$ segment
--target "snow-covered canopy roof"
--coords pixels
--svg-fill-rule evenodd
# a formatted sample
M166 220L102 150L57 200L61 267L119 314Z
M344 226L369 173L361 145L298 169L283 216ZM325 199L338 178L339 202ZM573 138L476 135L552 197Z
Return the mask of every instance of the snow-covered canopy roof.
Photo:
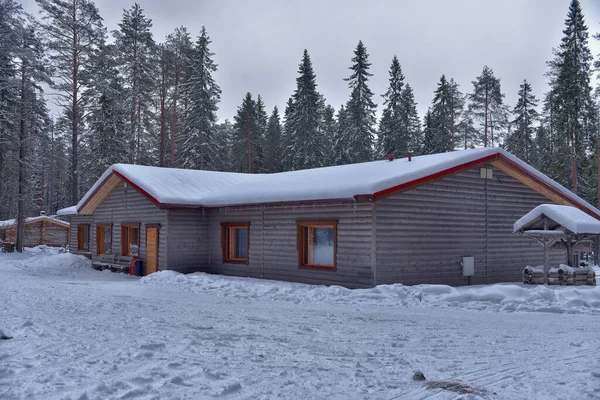
M75 205L76 206L72 206L61 209L57 211L57 215L60 216L65 216L76 215L77 213L77 206Z
M549 204L543 204L538 206L514 223L514 232L525 231L538 231L544 228L544 216L548 218L548 229L553 230L560 230L561 227L575 234L600 234L600 220L593 217L577 208L569 206Z
M377 197L390 192L417 184L484 163L500 160L546 186L556 193L600 216L600 211L532 167L500 148L480 148L429 155L412 157L411 162L406 158L329 167L270 174L251 174L165 168L123 164L115 164L108 168L77 205L78 212L93 212L94 206L83 208L95 195L104 196L102 186L116 175L134 186L160 207L214 207L316 201L352 201L361 196Z
M43 216L30 217L25 219L26 224L30 223L34 223L44 221L68 227L71 225L69 223L52 217L53 216L47 216L43 215ZM17 224L17 219L10 219L8 220L0 221L0 228L7 228L13 226Z

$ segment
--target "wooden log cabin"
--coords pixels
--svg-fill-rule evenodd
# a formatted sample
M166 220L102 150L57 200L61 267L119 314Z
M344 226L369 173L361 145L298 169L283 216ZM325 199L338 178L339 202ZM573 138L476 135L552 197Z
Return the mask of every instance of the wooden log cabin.
M69 242L70 223L51 216L47 216L43 210L39 216L26 218L25 221L23 245L26 247L34 247L40 245L46 245L55 247L66 246ZM17 222L14 218L10 220L0 221L0 238L5 243L16 243Z
M513 223L539 204L551 203L575 206L598 219L600 211L579 197L512 155L499 148L485 148L406 158L271 174L248 174L163 168L121 164L110 166L76 206L63 210L62 214L72 214L71 251L89 252L93 260L106 255L140 257L149 273L161 270L173 270L185 273L199 271L211 273L357 288L392 283L414 284L427 283L458 285L520 280L524 266L538 263L543 257L543 249L533 241L524 241L513 233ZM557 264L566 260L566 252L553 252L552 262ZM473 271L465 274L465 261Z

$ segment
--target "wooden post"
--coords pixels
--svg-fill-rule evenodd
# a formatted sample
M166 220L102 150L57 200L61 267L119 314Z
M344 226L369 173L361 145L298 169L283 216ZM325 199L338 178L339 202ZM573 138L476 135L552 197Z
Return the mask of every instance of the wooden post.
M549 253L550 249L549 248L550 239L544 239L544 284L548 286L548 278L550 266ZM545 215L544 218L544 231L548 230L548 219Z
M596 235L595 237L594 244L594 264L597 265L599 264L600 242L600 235Z
M567 262L569 266L574 267L575 267L573 264L573 253L572 248L571 233L567 234L566 249L567 247Z

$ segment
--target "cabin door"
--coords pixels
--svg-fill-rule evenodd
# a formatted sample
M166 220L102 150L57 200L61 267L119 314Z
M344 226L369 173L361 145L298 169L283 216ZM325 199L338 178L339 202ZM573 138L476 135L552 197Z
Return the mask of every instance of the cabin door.
M153 273L158 271L158 254L159 234L158 227L155 226L151 227L146 226L146 269L145 271L146 275Z

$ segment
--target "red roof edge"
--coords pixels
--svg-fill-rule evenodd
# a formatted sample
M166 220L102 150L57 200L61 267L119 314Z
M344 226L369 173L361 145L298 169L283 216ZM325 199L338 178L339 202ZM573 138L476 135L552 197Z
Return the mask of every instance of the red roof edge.
M312 200L290 201L271 202L253 203L249 203L236 205L220 206L204 206L199 208L211 209L224 208L235 208L258 207L263 207L286 206L298 206L311 205L328 204L355 203L355 199L342 198L340 199L332 199ZM181 208L178 206L174 208Z
M157 206L160 208L163 208L163 204L160 202L146 191L132 181L120 172L113 170L113 173L123 180L124 181L133 187Z
M376 192L372 195L376 198L388 195L397 191L423 184L460 171L471 168L478 165L495 160L501 154L496 153L491 155L484 157L462 164L446 169L424 177L385 189ZM367 195L358 195L361 196L369 196Z
M108 180L112 174L114 174L127 183L133 187L159 207L163 207L161 203L147 192L124 175L117 171L113 170L112 173L107 176L101 184L97 186L95 190L92 193L81 206L82 207L77 207L77 213L86 206L88 202L92 199Z

